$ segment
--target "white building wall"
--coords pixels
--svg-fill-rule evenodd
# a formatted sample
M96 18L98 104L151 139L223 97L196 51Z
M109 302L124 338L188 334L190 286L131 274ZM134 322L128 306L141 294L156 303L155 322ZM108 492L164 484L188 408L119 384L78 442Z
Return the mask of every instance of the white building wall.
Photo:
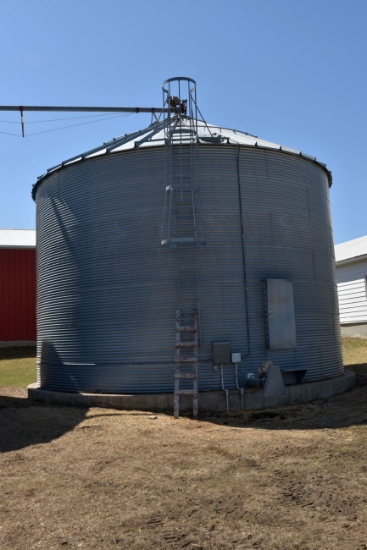
M338 293L340 317L341 324L350 324L367 323L367 289L366 285L367 271L367 259L336 266L336 277L338 289Z

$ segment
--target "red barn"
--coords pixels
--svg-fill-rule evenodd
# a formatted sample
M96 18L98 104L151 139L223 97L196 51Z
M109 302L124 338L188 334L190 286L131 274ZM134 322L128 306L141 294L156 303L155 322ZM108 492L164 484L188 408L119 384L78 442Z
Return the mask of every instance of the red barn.
M35 341L36 337L36 234L34 230L18 230L0 229L0 341L4 342Z

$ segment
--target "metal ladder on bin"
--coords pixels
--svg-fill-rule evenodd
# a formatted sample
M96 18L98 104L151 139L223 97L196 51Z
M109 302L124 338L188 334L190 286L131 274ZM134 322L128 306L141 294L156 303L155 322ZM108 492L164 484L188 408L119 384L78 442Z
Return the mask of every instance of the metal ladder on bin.
M193 415L196 419L198 415L198 311L195 309L193 313L192 325L181 325L181 310L176 310L176 319L175 323L176 339L175 346L176 350L175 355L175 375L174 398L174 418L179 418L180 400L181 395L193 395ZM193 385L192 388L181 389L180 382L191 380ZM191 356L184 356L180 354L186 350L191 350Z
M191 246L205 246L206 240L200 194L198 167L199 163L198 156L198 140L196 126L197 122L187 117L183 120L179 119L168 125L165 131L165 171L166 187L161 240L162 246L173 248Z

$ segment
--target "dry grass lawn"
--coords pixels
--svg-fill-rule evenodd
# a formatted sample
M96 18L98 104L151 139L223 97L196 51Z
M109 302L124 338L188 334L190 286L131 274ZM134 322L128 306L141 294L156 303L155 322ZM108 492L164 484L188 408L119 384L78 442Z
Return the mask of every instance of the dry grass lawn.
M0 550L65 549L224 549L260 548L268 550L367 549L367 343L358 345L357 357L352 350L346 351L345 359L358 373L358 384L352 391L325 401L294 407L201 418L198 422L186 417L176 421L169 415L141 412L52 406L27 402L24 387L0 387Z

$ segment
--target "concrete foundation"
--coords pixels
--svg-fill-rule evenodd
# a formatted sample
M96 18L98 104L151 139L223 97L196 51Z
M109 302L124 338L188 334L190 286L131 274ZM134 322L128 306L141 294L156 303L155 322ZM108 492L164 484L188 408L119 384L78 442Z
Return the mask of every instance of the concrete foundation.
M359 324L355 324L341 325L341 334L342 336L358 338L367 339L367 323L357 323Z
M37 387L36 383L28 386L28 397L32 400L56 404L87 407L95 407L134 410L165 411L173 411L173 394L141 394L137 395L109 394L69 393L44 390ZM330 379L309 383L297 384L286 386L283 394L275 396L265 396L263 389L245 389L244 396L244 409L252 410L303 403L321 399L326 399L332 396L346 391L355 386L356 376L353 371L345 371L343 375ZM221 391L199 393L199 410L222 412L226 412L226 402L225 393ZM229 406L231 411L241 409L241 394L234 389L229 391ZM180 410L192 410L192 396L180 396Z

